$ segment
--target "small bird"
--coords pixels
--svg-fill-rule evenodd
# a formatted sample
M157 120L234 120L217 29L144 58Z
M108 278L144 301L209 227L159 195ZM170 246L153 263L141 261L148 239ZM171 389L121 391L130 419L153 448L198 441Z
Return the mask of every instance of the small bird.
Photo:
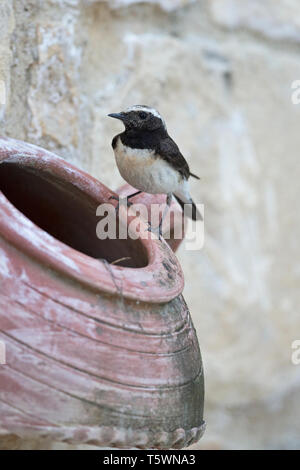
M127 200L142 192L153 194L167 194L167 205L159 224L158 230L160 239L161 235L163 218L171 203L173 194L177 200L188 216L194 220L203 220L202 216L192 199L189 192L188 180L190 176L200 179L196 174L191 173L188 164L176 144L168 134L164 119L156 109L143 105L136 105L122 112L109 114L108 116L122 121L125 127L125 131L115 136L112 141L112 145L120 175L138 191L128 196Z

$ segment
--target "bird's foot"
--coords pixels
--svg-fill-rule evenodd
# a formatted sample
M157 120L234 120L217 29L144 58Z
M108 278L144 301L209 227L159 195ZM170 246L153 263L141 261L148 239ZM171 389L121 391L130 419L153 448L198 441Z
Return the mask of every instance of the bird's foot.
M160 241L162 238L162 226L161 222L157 227L152 227L151 223L149 221L148 223L148 228L145 230L147 231L155 234L158 238Z
M115 210L117 214L119 213L119 209L121 205L125 205L124 202L126 199L127 201L127 208L129 208L133 203L129 201L126 197L123 198L115 196L110 196L109 200L113 200L111 199L118 201L118 204L116 205Z

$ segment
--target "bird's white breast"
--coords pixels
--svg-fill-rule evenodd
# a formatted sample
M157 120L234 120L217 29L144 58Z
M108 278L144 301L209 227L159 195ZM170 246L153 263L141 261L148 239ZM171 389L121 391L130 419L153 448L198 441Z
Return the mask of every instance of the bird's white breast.
M129 184L141 191L155 194L175 192L182 186L182 179L179 173L175 170L164 160L155 154L155 150L139 149L133 149L124 145L119 137L114 150L117 165L121 175Z

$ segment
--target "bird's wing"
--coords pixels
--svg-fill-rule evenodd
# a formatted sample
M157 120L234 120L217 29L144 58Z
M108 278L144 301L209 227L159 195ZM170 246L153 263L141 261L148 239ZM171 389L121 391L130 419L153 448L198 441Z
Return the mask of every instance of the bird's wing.
M160 157L166 161L186 179L188 179L190 175L190 172L188 164L183 156L180 151L176 143L169 137L160 140L156 152Z

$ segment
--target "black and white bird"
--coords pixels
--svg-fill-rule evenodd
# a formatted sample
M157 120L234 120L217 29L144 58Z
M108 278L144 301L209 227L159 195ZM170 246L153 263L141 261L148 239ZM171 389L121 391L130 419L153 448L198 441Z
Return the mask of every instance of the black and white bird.
M125 131L115 136L112 141L112 145L115 155L117 166L122 177L138 191L128 196L127 200L142 192L153 194L167 194L167 210L171 203L173 194L184 210L186 215L194 220L202 220L202 215L198 210L190 195L188 181L190 176L201 179L190 171L188 164L176 144L168 134L165 122L157 110L144 105L136 105L122 112L109 114L108 116L121 120L125 127ZM161 236L161 230L164 214L159 225L159 236Z

